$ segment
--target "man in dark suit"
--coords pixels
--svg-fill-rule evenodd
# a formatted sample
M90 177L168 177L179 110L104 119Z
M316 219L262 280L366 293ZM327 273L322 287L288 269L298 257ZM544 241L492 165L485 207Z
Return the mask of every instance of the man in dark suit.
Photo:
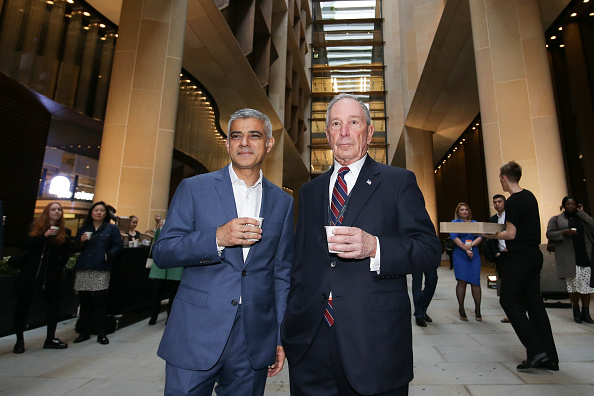
M377 163L366 154L374 131L369 111L363 102L348 94L340 94L328 104L326 134L335 159L334 168L301 187L295 251L287 309L281 330L283 343L289 363L291 395L402 395L408 393L408 385L413 377L411 314L410 303L407 291L406 274L432 270L440 264L440 244L424 205L424 201L413 173L406 170ZM325 228L328 224L347 227L334 229L334 236L326 237ZM332 243L332 249L341 253L329 253L328 243Z
M488 258L491 262L495 262L496 268L496 275L497 279L496 283L497 291L497 296L500 296L501 284L504 263L508 253L505 240L492 239L488 239L487 242L488 253L489 257ZM500 194L493 195L493 204L496 214L490 217L489 222L501 224L505 224L505 205L506 197ZM509 323L509 318L506 317L501 320L502 323Z
M253 109L241 109L230 117L226 145L232 164L218 171L183 180L173 198L165 225L153 250L154 262L161 268L184 267L181 281L158 352L167 363L165 395L211 395L214 387L218 395L263 395L267 375L274 376L282 369L285 357L280 341L279 327L285 311L293 252L294 211L292 198L263 177L260 165L274 145L271 122L265 115Z

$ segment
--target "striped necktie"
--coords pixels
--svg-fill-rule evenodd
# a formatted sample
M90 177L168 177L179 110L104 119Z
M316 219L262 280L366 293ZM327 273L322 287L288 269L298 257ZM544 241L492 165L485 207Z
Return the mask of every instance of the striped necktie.
M348 189L344 177L350 170L348 167L341 167L339 170L332 194L331 205L330 209L332 225L341 225L344 217L342 212L345 203L348 196Z
M343 210L344 205L348 196L348 189L344 177L350 170L348 167L340 167L332 193L331 206L330 208L332 225L341 225L344 217ZM334 318L332 298L330 297L327 303L326 309L324 313L324 319L327 325L330 327L334 325Z

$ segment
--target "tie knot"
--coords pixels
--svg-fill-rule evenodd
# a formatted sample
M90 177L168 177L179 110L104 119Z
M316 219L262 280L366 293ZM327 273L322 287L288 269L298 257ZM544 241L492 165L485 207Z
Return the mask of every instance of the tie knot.
M343 176L351 170L347 167L341 167L338 172L340 176L345 177Z

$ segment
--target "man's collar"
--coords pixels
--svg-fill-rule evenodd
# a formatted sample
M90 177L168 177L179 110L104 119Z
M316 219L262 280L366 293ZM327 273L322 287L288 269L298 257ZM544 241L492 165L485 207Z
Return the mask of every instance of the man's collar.
M232 164L230 164L229 167L229 173L232 185L233 184L234 184L240 180L245 184L247 185L245 182L238 177L233 168ZM259 178L256 182L252 187L257 186L257 185L262 183L263 177L263 173L260 168L259 173Z
M353 163L349 165L347 165L351 172L358 174L363 166L367 157L367 152L363 157ZM334 161L334 172L338 172L338 170L343 166L340 164L335 160Z

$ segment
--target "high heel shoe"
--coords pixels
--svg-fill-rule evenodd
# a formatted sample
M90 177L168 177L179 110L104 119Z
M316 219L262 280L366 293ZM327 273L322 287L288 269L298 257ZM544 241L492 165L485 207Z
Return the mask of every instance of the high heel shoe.
M582 323L583 322L591 324L594 324L594 320L591 317L589 311L589 307L582 307L581 316Z
M109 344L109 339L104 335L98 335L97 338L97 342L103 345L105 345Z
M468 319L464 309L459 309L460 320L463 321L468 321Z
M13 348L13 353L16 354L21 354L25 352L25 348L24 341L17 341L14 347Z

